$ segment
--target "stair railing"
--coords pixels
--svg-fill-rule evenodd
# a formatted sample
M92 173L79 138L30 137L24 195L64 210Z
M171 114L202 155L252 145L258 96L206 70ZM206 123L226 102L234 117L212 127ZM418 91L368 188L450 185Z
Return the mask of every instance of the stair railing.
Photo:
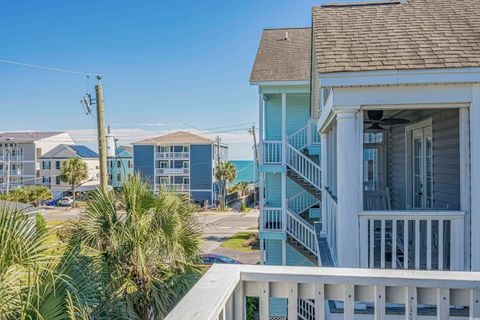
M301 128L288 137L288 143L294 147L298 150L302 150L304 148L308 146L308 140L309 132L308 123L307 125Z
M320 262L319 255L319 250L317 237L313 226L296 214L287 209L286 212L286 230L289 235L309 251L315 255Z
M293 196L287 199L288 208L292 211L297 214L299 214L309 209L315 205L319 204L320 202L317 198L310 193L306 191L300 191L300 192Z
M320 190L321 188L321 169L319 165L314 162L298 150L293 146L287 143L286 151L287 165L304 179L314 186Z

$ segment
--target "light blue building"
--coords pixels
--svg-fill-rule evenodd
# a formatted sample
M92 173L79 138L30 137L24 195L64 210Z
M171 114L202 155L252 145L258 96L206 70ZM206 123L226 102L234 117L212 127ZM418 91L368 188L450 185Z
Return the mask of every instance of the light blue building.
M206 200L210 204L216 203L218 196L218 188L215 176L215 164L217 160L217 147L214 141L185 131L179 131L154 138L133 142L134 171L139 173L157 190L163 185L182 193L188 193L193 201L203 204ZM228 147L220 144L220 161L228 161Z
M277 29L264 31L250 81L259 87L260 99L259 139L260 147L260 227L261 263L269 265L319 266L319 241L321 208L320 139L316 129L316 114L310 109L310 58L311 28L301 28L299 29ZM270 299L270 317L286 318L286 299Z
M121 146L116 149L115 157L108 157L107 162L107 168L108 172L109 184L115 189L121 188L123 184L129 176L133 176L133 152L132 147L128 146Z

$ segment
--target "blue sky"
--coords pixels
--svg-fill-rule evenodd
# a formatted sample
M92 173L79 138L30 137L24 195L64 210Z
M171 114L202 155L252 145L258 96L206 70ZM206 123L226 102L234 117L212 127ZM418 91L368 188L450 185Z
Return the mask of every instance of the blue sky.
M112 124L113 133L124 143L175 129L207 129L211 132L244 128L258 120L257 89L249 85L248 78L263 28L309 26L311 6L319 2L306 0L178 1L46 1L14 1L3 3L0 15L0 58L102 74L105 94L106 124ZM84 76L44 71L0 63L1 110L0 131L39 130L69 130L78 142L93 146L95 139L95 119L84 114L78 99L89 89L93 94L94 78L87 82ZM251 139L246 130L219 133L230 146L230 159L252 159ZM239 126L217 129L208 129L237 124ZM190 125L175 120L170 116L181 119Z

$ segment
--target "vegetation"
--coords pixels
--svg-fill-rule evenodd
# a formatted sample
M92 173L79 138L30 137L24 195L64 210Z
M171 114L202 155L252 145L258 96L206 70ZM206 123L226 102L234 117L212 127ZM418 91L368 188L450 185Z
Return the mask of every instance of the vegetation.
M48 236L55 228L45 228L43 218L32 219L20 211L10 208L0 208L0 319L7 319L161 319L194 283L202 271L196 263L201 250L201 234L193 213L193 208L185 197L165 190L156 195L149 191L149 186L142 182L138 176L129 180L124 186L122 195L117 197L114 193L99 191L89 199L85 214L78 220L67 223L62 232L62 238L65 242L61 250L52 250ZM120 200L125 211L121 213L115 208Z
M250 252L258 250L259 245L258 240L258 234L249 232L241 232L237 233L221 244L221 247L227 248L239 251L246 252Z
M222 210L226 207L226 186L229 181L233 181L236 177L236 169L234 165L230 162L221 162L217 167L215 174L215 176L219 184L220 196L220 203L219 205Z
M248 182L242 181L240 182L239 182L233 187L233 191L237 191L239 194L239 196L244 197L248 195L250 190L250 187Z
M49 189L45 186L25 186L27 187L17 188L12 190L4 194L0 194L0 199L10 201L31 204L37 206L42 202L48 200L52 199L52 195Z
M72 206L75 207L75 195L76 189L84 180L88 178L88 166L85 161L79 158L70 158L62 163L61 170L61 180L66 183L68 183L71 187L72 192L73 196L73 202Z

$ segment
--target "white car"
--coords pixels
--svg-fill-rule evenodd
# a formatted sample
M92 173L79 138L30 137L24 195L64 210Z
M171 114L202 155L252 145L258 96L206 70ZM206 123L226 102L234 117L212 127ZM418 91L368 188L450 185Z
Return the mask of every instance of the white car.
M57 204L60 206L72 206L73 202L73 199L70 197L65 197L58 200Z

